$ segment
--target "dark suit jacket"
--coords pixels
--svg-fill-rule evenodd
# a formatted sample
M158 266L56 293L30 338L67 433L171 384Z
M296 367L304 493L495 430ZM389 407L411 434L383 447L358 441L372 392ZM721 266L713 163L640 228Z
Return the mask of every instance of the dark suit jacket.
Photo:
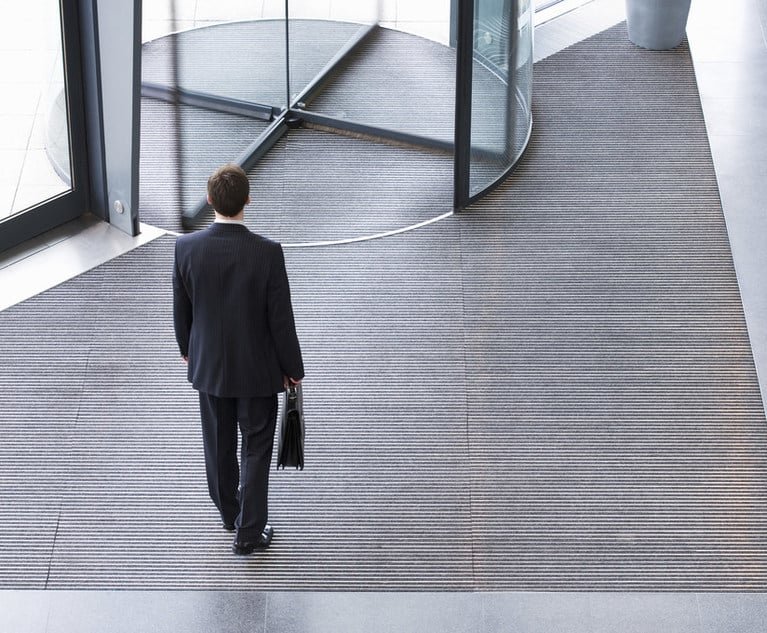
M198 391L221 397L252 397L267 396L283 391L283 374L299 380L304 376L302 357L296 332L282 248L279 244L254 234L241 224L214 223L205 230L179 237L176 243L173 279L175 332L181 354L188 357L188 379Z

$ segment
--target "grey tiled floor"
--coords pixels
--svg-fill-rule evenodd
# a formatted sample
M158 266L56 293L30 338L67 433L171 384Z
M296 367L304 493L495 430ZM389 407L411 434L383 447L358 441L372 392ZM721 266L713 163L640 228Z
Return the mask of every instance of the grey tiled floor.
M442 633L489 633L499 631L534 633L756 633L763 630L767 617L767 594L659 593L413 593L157 592L126 591L116 592L78 591L0 591L0 630L10 633L125 633L137 631L203 633L222 631L229 633L328 633L362 631L369 633L423 633L436 630Z
M693 2L688 25L688 35L723 207L761 390L763 402L767 401L767 285L763 278L767 266L767 129L767 44L764 36L767 31L767 2L763 0L732 0L726 3Z

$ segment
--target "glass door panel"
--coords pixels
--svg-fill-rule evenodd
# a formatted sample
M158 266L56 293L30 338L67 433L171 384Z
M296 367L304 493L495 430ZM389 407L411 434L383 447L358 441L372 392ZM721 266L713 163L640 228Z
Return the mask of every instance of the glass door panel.
M0 84L3 94L14 97L0 100L0 214L5 218L22 212L44 201L71 190L71 177L68 106L64 86L64 68L62 48L62 34L58 0L38 0L33 2L15 3L0 10L9 14L1 20L3 35L0 39Z
M292 101L304 95L308 98L302 102L310 100L317 83L323 79L323 73L351 47L362 38L379 20L379 8L380 0L350 0L346 1L330 0L288 0L290 91Z
M144 3L142 17L142 146L140 182L143 218L157 218L170 209L177 219L175 228L190 228L196 222L207 222L211 213L205 202L205 184L210 173L223 162L238 162L246 168L251 150L272 127L273 120L287 109L287 68L285 0L154 0Z
M427 146L435 145L451 151L454 138L456 59L455 48L451 48L451 0L431 0L423 2L404 2L364 0L360 2L339 3L350 7L348 15L339 9L330 13L333 21L351 20L370 24L377 13L377 25L339 66L338 70L322 90L310 101L309 111L393 133L395 139L399 133L408 141L407 135L424 139ZM364 8L366 23L359 17Z
M56 0L29 0L21 3L3 3L0 9L0 85L7 98L0 101L0 251L84 213L87 188L82 106L78 23L75 4Z
M184 91L243 101L279 109L286 108L285 0L154 0L143 4L142 29L144 42L142 54L142 83L178 88Z
M517 160L526 144L532 119L531 108L532 73L532 13L530 0L474 0L474 21L471 124L471 161L469 195L473 196L481 192L506 173Z

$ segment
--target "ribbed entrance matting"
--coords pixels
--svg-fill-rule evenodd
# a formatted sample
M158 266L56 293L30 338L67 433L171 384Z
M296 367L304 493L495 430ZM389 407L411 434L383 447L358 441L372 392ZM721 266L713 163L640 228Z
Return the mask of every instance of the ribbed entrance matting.
M206 494L195 394L187 384L172 333L170 276L174 238L164 237L0 314L0 587L415 590L767 590L767 430L688 49L653 53L633 47L620 25L535 65L535 132L523 162L509 181L466 213L396 237L330 248L291 249L286 252L300 334L306 357L307 470L272 473L270 500L276 538L269 552L235 559ZM290 221L300 224L312 212L313 198L292 209ZM355 213L366 202L360 197L341 210ZM377 213L387 212L386 200L375 199Z

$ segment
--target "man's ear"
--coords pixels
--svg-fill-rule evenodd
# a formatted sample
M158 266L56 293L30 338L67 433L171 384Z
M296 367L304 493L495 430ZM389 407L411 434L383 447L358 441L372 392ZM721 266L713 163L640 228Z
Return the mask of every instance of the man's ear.
M250 204L251 200L250 196L248 195L247 199L246 197L245 205L246 205Z
M207 195L206 198L208 205L212 206L212 201L210 195Z

